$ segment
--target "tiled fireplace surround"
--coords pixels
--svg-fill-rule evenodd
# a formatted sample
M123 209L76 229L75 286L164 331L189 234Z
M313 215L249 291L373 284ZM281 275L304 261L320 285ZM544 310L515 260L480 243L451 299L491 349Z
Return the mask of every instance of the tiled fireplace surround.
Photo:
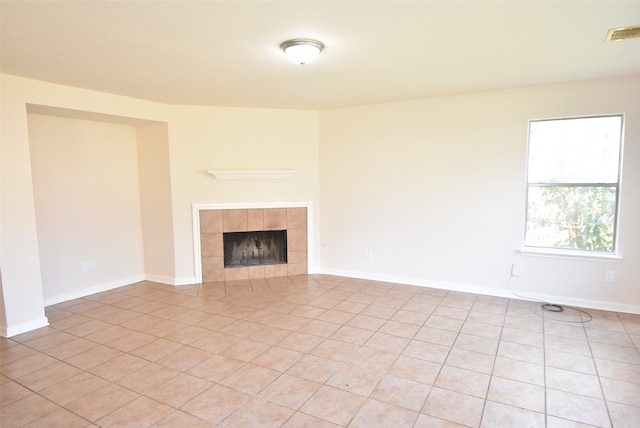
M308 260L307 207L291 207L287 208L215 209L199 210L201 262L202 266L202 283L211 282L299 275L308 274ZM281 264L228 268L224 268L223 245L223 232L234 232L259 231L261 230L287 230L287 264Z

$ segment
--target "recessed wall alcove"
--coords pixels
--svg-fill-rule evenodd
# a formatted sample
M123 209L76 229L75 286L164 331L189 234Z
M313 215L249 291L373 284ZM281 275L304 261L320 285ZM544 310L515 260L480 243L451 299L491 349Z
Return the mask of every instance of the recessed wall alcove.
M292 206L292 204L273 205L275 206L257 207L220 208L204 205L194 205L194 236L196 264L196 277L199 282L210 282L277 277L282 276L303 275L308 273L309 245L308 229L309 215L308 206ZM249 263L245 266L233 266L225 267L224 250L224 234L239 232L257 232L260 231L286 231L286 253L285 262L266 264Z

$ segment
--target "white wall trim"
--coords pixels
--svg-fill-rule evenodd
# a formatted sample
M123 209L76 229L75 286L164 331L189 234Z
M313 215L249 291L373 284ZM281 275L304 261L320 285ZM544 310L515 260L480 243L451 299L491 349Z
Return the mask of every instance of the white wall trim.
M145 280L158 283L175 286L190 285L196 284L195 277L190 277L178 278L152 274L145 274Z
M44 307L67 301L110 290L128 285L145 280L145 275L138 275L121 279L73 291L73 292L61 294L53 296L45 297L44 302Z
M335 269L323 269L321 267L317 273L369 280L388 282L462 292L514 299L519 300L527 300L552 303L567 306L627 313L640 314L640 307L636 305L621 304L619 303L585 299L581 299L559 296L546 295L527 292L522 292L517 295L507 289L472 285L468 284L446 282L404 277L384 275L378 275L370 273Z
M44 316L37 319L24 323L16 325L10 326L6 326L4 325L0 326L0 336L8 338L13 336L31 331L40 328L48 326L49 322L47 317Z
M192 220L194 251L194 261L195 283L202 283L202 269L199 214L201 210L249 209L280 208L307 208L307 266L308 272L313 271L312 260L313 262L313 234L312 205L312 201L295 201L291 202L259 202L237 203L223 203L219 204L213 203L192 203Z

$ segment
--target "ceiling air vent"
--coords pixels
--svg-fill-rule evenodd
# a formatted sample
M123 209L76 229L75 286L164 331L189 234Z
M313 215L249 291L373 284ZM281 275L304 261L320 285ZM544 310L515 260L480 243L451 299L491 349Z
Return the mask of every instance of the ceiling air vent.
M635 38L640 38L640 24L635 26L631 26L619 28L612 29L608 31L605 41L609 42L613 41L617 41Z

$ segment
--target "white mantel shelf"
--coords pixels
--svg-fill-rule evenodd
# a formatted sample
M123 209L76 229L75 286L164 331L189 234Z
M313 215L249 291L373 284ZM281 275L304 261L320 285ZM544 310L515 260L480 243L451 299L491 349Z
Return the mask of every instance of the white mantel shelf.
M209 173L213 175L216 179L221 180L244 179L288 179L298 170L210 170Z

